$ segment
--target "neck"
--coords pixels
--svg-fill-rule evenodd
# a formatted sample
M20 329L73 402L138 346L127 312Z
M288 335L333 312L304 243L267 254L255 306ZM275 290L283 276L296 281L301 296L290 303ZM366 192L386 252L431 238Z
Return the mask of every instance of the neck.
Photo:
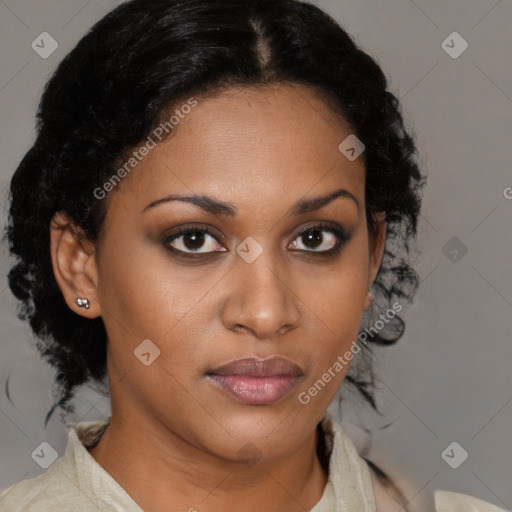
M248 462L225 460L191 443L157 421L134 421L133 409L128 415L113 409L112 420L98 444L88 452L125 490L140 507L147 512L173 511L208 512L243 510L247 512L266 510L282 510L302 512L309 510L321 499L327 480L327 473L317 456L318 430L314 429L306 439L289 454L275 459ZM174 504L170 510L169 503Z

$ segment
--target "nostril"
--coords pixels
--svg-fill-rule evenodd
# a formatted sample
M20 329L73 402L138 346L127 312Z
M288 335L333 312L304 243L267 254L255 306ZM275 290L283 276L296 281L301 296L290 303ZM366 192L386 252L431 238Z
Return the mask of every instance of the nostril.
M233 330L236 332L241 332L245 330L247 328L241 324L235 324L237 325L233 326Z
M283 334L287 332L293 328L293 325L291 324L286 324L284 325L277 330L278 334Z

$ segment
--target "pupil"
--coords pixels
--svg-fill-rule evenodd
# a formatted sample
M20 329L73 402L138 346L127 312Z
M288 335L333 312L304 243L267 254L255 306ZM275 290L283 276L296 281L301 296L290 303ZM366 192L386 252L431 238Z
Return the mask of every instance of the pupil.
M315 229L313 229L302 235L302 240L305 245L312 244L312 245L313 246L309 245L309 247L317 248L316 247L322 244L322 239L321 230Z
M184 244L187 248L192 250L200 248L204 242L204 233L199 231L195 231L189 233L184 236Z

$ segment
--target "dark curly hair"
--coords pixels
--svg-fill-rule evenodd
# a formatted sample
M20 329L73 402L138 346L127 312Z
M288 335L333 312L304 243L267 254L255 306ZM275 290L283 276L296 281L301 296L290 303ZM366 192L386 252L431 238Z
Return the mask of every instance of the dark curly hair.
M373 308L387 308L393 299L410 301L418 284L418 276L411 266L409 242L415 237L421 201L419 191L424 181L417 163L414 139L406 130L397 97L387 90L387 80L376 61L357 46L348 34L328 15L309 3L293 0L131 0L119 6L94 25L60 64L45 88L37 114L37 138L15 172L10 186L10 208L7 234L10 250L17 259L8 276L10 289L21 302L19 317L30 322L41 354L56 370L56 382L60 395L46 417L45 427L56 406L72 413L73 390L82 383L104 381L106 374L106 332L102 318L86 319L68 308L52 271L49 224L56 212L64 211L83 236L98 244L109 201L98 199L93 192L111 177L126 155L148 136L170 109L185 98L213 96L233 86L262 87L272 84L296 83L312 87L348 124L366 148L363 155L366 169L366 211L370 236L376 225L376 213L385 212L387 239L383 262L373 288L376 299ZM378 411L374 398L374 380L370 359L362 357L360 365L354 365L346 378ZM369 340L374 344L392 344L401 336L405 325L397 315Z

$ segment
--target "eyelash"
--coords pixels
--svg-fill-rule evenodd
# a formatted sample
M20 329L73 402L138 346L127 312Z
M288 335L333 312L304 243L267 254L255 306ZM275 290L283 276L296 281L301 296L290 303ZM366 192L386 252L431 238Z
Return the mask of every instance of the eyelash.
M325 231L334 235L337 239L334 246L330 249L321 251L297 249L292 252L301 252L310 255L314 255L318 257L334 257L338 255L345 244L350 239L350 235L343 229L321 221L316 223L308 225L301 229L292 240L292 242L299 238L303 235L311 231L319 230L323 232ZM202 253L182 251L171 246L170 243L184 235L190 233L198 233L206 234L210 236L219 243L215 234L208 229L199 225L190 225L167 237L163 240L163 244L166 249L179 257L190 259L195 259L207 257L209 255L228 251L213 251Z

